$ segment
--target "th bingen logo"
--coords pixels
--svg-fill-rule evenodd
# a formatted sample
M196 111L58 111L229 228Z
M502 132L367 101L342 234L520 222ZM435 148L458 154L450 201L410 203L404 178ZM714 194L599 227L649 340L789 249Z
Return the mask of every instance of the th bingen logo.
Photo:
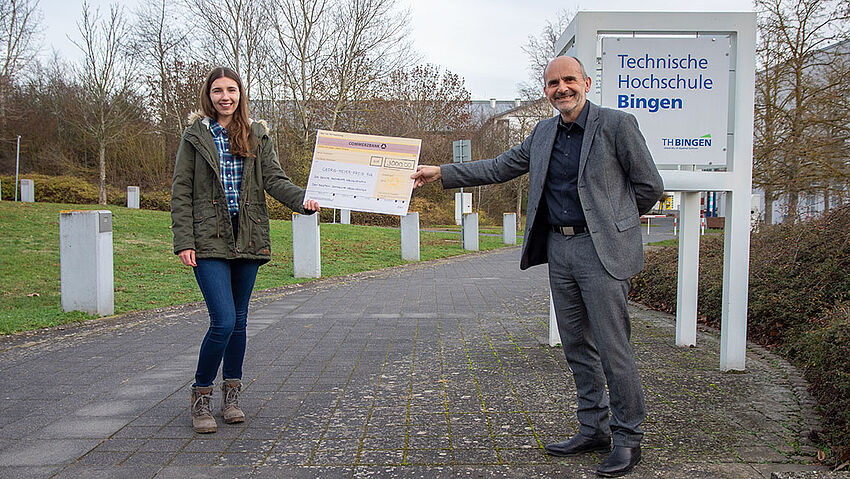
M693 150L707 148L711 147L711 134L707 134L700 137L695 137L689 138L685 137L675 138L661 138L663 149L682 149Z

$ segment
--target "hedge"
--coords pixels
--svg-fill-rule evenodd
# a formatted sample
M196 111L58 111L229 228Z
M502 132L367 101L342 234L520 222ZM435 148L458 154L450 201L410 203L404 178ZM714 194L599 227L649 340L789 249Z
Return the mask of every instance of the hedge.
M811 221L763 227L751 236L750 269L748 303L748 338L766 346L771 346L802 370L820 404L825 429L822 440L834 448L837 458L850 452L850 354L847 347L850 342L850 320L847 313L850 291L850 205L843 205ZM678 246L669 246L646 252L646 268L633 278L630 298L655 309L675 313L676 301ZM698 291L698 314L699 320L719 329L721 316L723 237L703 237L700 244Z

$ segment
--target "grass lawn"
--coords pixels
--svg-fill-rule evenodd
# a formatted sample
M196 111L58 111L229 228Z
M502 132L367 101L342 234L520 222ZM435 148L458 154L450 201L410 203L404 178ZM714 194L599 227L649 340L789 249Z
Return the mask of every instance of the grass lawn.
M59 211L66 209L105 209L97 205L74 205L39 203L18 203L3 201L0 205L0 224L4 230L0 238L0 335L90 319L86 314L78 312L62 313L60 300ZM172 252L172 235L170 229L170 216L167 212L129 209L115 206L106 206L113 214L114 305L117 314L202 300L191 269L183 266ZM402 264L399 229L335 224L321 224L322 276L338 276ZM289 221L271 220L272 261L260 268L255 289L266 289L310 280L293 278L291 225ZM422 232L420 238L421 260L427 260L463 254L459 234L450 232ZM501 237L482 235L479 239L480 250L503 247Z

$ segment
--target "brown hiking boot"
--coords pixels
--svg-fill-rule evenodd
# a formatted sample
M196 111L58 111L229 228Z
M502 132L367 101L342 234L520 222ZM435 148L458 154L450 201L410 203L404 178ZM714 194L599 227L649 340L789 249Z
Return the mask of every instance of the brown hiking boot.
M238 400L238 396L241 390L241 379L224 379L221 387L222 393L221 412L224 422L229 424L234 423L240 423L245 421L245 416L243 412L239 407Z
M204 387L197 387L193 386L191 390L191 413L193 430L198 433L215 433L217 427L216 422L212 414L211 403L213 388L212 386Z

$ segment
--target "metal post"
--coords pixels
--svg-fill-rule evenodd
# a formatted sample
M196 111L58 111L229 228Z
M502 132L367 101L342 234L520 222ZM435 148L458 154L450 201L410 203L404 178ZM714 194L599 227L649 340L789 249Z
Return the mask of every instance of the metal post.
M15 199L14 201L18 202L18 187L19 169L20 147L20 141L21 137L19 134L17 137L17 144L16 163L15 186Z

